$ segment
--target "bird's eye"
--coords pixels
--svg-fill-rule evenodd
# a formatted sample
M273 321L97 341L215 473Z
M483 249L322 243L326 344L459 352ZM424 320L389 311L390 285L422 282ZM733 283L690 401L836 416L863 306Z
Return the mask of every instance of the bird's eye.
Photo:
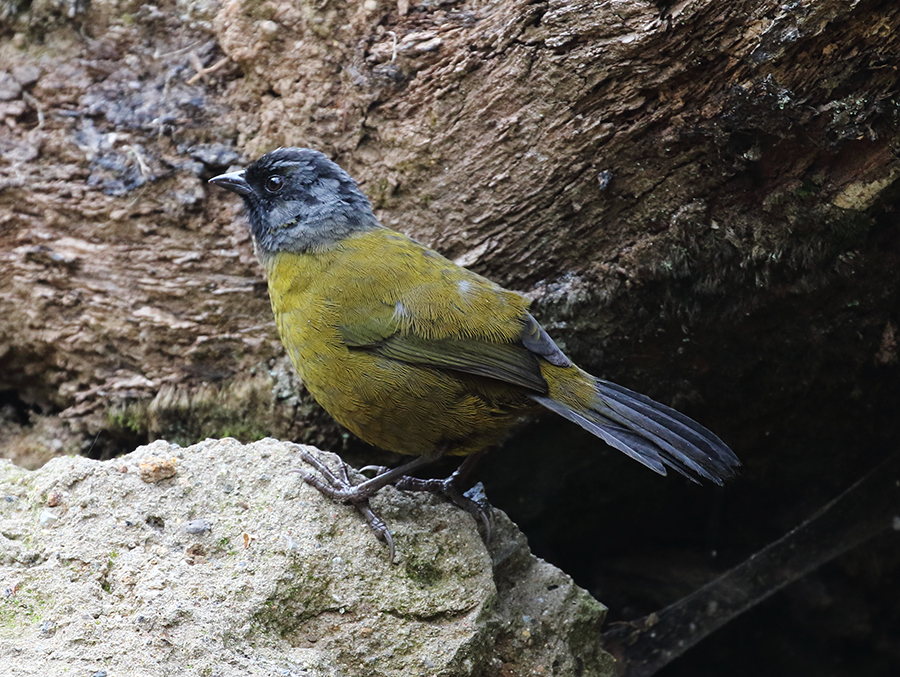
M277 175L272 175L267 178L265 185L266 191L273 194L278 192L282 189L284 182L283 176Z

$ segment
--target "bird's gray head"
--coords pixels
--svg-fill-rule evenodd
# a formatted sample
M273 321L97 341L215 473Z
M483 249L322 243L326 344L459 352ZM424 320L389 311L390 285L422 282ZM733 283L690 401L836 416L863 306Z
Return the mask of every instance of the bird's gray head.
M368 200L348 174L321 152L298 148L280 148L263 156L245 170L214 177L210 182L239 194L244 201L259 254L265 256L281 251L309 251L325 249L353 233L381 227L374 215Z

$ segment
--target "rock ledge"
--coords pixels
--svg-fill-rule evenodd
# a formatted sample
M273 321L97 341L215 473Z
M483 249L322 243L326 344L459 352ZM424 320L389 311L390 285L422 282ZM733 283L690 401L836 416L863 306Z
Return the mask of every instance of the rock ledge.
M386 550L351 507L330 503L286 471L297 465L296 445L269 439L247 445L225 438L182 448L160 440L113 461L99 462L79 457L57 458L33 472L0 462L0 574L6 593L0 601L0 651L12 676L44 674L239 675L410 675L612 675L612 659L597 646L605 609L563 573L530 554L524 537L502 513L495 511L495 534L489 550L484 546L471 516L434 498L386 489L372 502L393 529L399 564L388 563Z

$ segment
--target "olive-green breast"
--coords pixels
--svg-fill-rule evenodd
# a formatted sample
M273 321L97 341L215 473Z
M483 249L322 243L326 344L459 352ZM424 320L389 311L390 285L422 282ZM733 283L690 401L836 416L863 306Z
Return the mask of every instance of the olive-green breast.
M320 404L336 419L367 442L401 453L425 454L442 444L449 444L452 453L471 453L499 440L521 412L534 407L523 395L523 385L539 389L543 383L537 358L517 345L527 307L525 299L457 265L401 234L384 228L350 236L330 250L316 253L277 253L266 262L271 302L283 343L303 381ZM505 369L510 383L446 367L456 359L465 359L463 352L483 360L491 368ZM459 356L446 354L463 346Z

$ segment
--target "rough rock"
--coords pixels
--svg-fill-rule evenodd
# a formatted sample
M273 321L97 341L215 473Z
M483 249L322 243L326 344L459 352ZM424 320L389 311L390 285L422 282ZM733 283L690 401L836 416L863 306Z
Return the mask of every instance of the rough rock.
M385 490L372 502L392 528L399 552L395 565L354 509L327 501L288 470L298 464L296 445L268 439L245 446L232 439L206 441L185 449L161 440L118 459L100 462L78 457L55 458L38 471L23 470L4 460L0 466L0 574L5 592L0 603L0 647L9 675L85 674L286 675L612 675L612 658L597 647L605 608L560 571L530 554L523 536L501 512L494 511L495 528L489 549L484 546L472 517L435 497Z

